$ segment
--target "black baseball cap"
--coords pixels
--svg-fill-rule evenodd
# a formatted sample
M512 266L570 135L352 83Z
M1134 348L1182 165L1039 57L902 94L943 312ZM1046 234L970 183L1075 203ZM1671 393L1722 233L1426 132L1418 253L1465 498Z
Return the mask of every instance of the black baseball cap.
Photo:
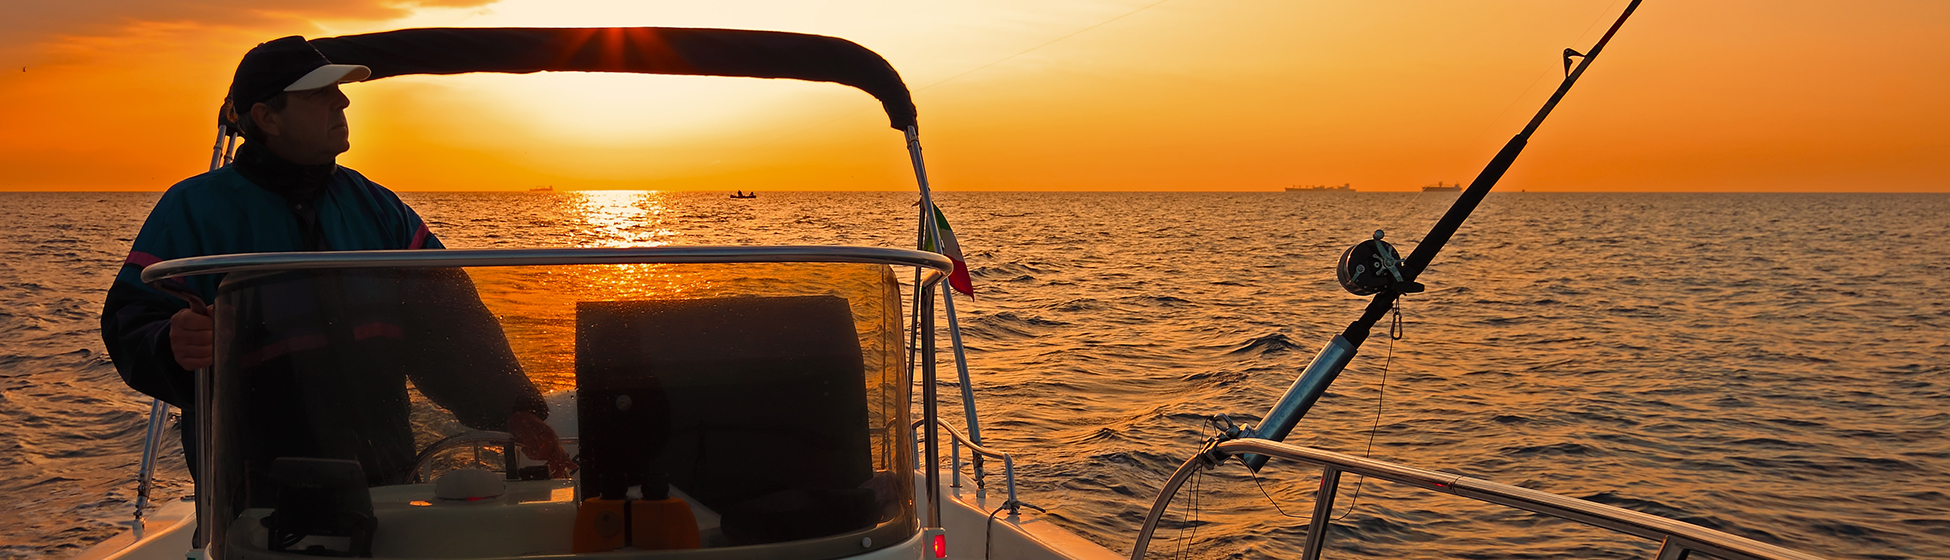
M238 66L229 91L229 102L240 112L246 112L257 103L266 101L281 92L311 90L339 83L355 82L367 79L372 73L367 66L334 64L301 36L289 36L260 44L247 52Z

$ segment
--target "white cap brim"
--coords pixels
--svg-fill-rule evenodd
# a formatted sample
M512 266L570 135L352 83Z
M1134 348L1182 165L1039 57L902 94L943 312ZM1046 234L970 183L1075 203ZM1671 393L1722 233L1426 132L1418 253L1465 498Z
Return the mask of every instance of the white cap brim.
M284 91L303 91L321 88L340 83L358 82L367 79L371 74L370 68L362 65L347 65L329 64L315 69L285 88Z

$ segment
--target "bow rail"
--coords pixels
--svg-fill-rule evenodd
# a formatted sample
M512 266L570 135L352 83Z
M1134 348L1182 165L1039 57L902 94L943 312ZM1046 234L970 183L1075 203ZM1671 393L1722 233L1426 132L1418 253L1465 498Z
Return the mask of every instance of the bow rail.
M1196 471L1211 466L1208 451L1230 456L1250 453L1315 465L1322 468L1322 483L1309 524L1302 559L1317 560L1325 543L1326 530L1342 472L1351 473L1565 519L1617 532L1662 542L1656 560L1684 560L1694 551L1728 560L1822 560L1821 557L1642 512L1455 474L1428 470L1334 452L1259 439L1239 439L1220 443L1185 462L1170 478L1147 515L1130 559L1142 560L1154 531L1177 489Z
M1007 498L1004 504L1013 514L1018 513L1022 503L1017 499L1013 459L1010 454L979 445L970 441L968 437L950 425L937 419L934 424L949 434L951 443L950 452L952 479L951 487L959 487L961 482L961 447L967 447L972 455L1001 459L1004 465ZM919 420L912 425L917 443L924 438L918 434L928 420ZM985 488L985 481L978 471L976 479L978 489ZM917 453L917 468L921 468L920 461L921 454Z

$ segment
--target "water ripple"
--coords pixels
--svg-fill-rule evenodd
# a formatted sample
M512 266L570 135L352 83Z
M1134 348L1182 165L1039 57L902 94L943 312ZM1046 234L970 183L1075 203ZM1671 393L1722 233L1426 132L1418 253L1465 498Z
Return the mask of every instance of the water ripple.
M1375 336L1288 441L1361 454L1373 429L1372 456L1659 514L1836 558L1950 558L1950 495L1935 487L1950 477L1950 337L1950 211L1950 197L1938 195L1500 194L1491 195L1422 278L1430 290L1404 300L1405 339ZM1317 347L1359 313L1364 301L1341 292L1330 268L1343 249L1379 228L1409 251L1449 199L1383 192L1326 197L1281 193L944 193L938 203L951 215L977 285L976 299L957 299L988 444L1016 453L1024 499L1051 510L1055 523L1124 552L1163 479L1213 431L1203 418L1220 412L1250 424L1288 387ZM67 556L117 531L128 516L147 400L124 387L101 351L96 320L105 290L156 193L0 194L0 257L21 265L0 268L0 423L0 500L0 558ZM913 195L903 193L772 193L752 201L730 201L720 193L404 193L450 247L518 247L821 243L911 247ZM1369 480L1352 508L1346 479L1331 534L1339 557L1644 558L1657 546L1566 523ZM1184 551L1196 557L1289 558L1304 540L1306 520L1282 516L1310 512L1318 473L1275 463L1255 478L1233 464L1202 474L1196 524L1182 494L1153 550L1185 528ZM174 444L163 456L162 498L189 492Z

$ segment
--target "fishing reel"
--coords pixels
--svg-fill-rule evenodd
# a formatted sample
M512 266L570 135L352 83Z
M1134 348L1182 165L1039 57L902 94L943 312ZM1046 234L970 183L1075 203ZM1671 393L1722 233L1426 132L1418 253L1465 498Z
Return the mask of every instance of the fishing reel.
M1401 270L1401 256L1393 246L1383 240L1384 230L1375 230L1372 240L1360 242L1343 253L1338 263L1337 274L1340 283L1344 289L1357 296L1372 295L1387 290L1392 290L1398 293L1414 293L1423 291L1423 285L1407 280Z

